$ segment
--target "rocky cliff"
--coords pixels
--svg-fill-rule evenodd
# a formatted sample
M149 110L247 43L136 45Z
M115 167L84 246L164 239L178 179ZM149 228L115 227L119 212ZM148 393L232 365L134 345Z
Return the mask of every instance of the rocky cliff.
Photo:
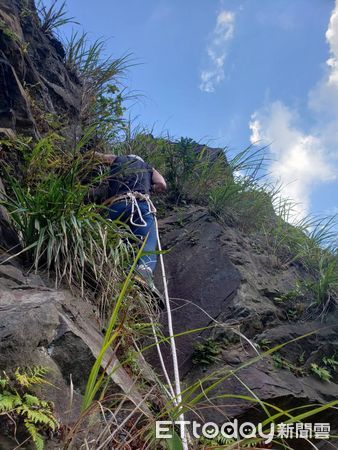
M81 91L78 80L75 75L66 70L63 61L65 53L62 45L53 34L44 32L39 25L39 20L33 0L3 0L1 4L0 17L0 53L1 87L0 101L1 107L0 117L2 132L8 134L19 133L37 137L49 129L50 121L56 118L60 121L72 117L73 121L72 127L74 132L79 120L79 114L81 102ZM68 128L68 119L64 125Z
M213 395L216 399L207 403L199 414L204 415L206 420L222 420L223 416L232 417L245 414L248 419L256 416L255 407L251 410L245 402L233 400L226 406L222 398L217 401L217 393L228 392L245 395L247 388L256 393L259 399L285 408L303 404L331 401L338 396L338 376L337 371L329 384L315 378L311 372L311 364L321 365L324 357L336 354L338 344L338 314L336 310L326 318L325 323L309 312L307 299L290 295L290 301L279 301L293 291L299 280L307 277L305 271L296 264L281 265L258 240L233 227L218 224L205 208L190 206L178 210L161 221L160 230L164 247L171 250L165 257L176 333L197 329L201 330L177 338L181 371L187 385L213 371L234 370L257 355L257 351L263 352L276 345L292 341L278 352L238 372L239 379L233 378L219 385ZM213 342L213 349L205 345L203 355L193 354L199 342L206 343ZM221 411L215 407L218 403L222 405ZM335 412L331 417L336 426ZM162 282L158 273L158 286ZM213 351L216 347L217 356Z
M323 315L311 306L311 300L297 290L297 283L312 277L301 264L290 260L286 265L278 259L267 243L229 222L222 221L205 206L170 204L160 222L160 233L163 245L168 251L165 256L175 333L183 333L177 339L178 353L183 384L187 386L211 373L237 373L219 383L210 398L199 405L197 413L206 420L222 422L225 417L259 420L262 416L257 407L240 399L240 395L254 394L261 402L285 409L310 404L324 404L338 399L338 376L335 362L338 357L338 314L335 306ZM40 365L51 369L51 381L56 387L44 386L41 393L55 403L55 414L62 425L73 424L80 412L80 406L89 372L99 352L103 335L97 307L81 298L80 291L54 287L46 274L32 274L19 257L11 258L20 248L20 242L6 210L0 207L0 224L1 264L0 269L0 370L9 371L17 367ZM56 127L65 138L75 141L81 127L81 110L82 88L80 80L64 64L65 53L62 45L52 34L42 29L33 0L2 0L0 7L0 132L2 138L13 139L19 135L29 136L36 140ZM151 417L154 411L142 400L154 379L143 357L138 362L146 384L137 384L130 367L121 367L117 348L110 348L102 363L102 368L113 372L112 378L117 392L123 392L145 417ZM338 432L337 413L324 411L315 421L330 421L332 428ZM23 158L7 144L2 146L2 160ZM8 450L15 446L2 426L0 447ZM324 361L331 361L331 381L319 378ZM161 378L160 366L152 350L144 355ZM163 344L165 360L170 368L170 350ZM165 312L159 316L165 333L166 329ZM49 448L62 448L61 438ZM158 272L156 283L161 290L161 276ZM223 393L239 397L224 400ZM318 448L336 448L321 443ZM198 329L193 334L183 332ZM220 154L209 149L211 155ZM275 346L279 351L269 352Z

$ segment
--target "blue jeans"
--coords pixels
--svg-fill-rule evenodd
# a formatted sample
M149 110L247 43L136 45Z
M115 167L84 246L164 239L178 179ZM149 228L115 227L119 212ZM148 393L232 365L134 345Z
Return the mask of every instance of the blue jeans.
M131 206L130 202L126 203L126 201L122 201L109 206L109 217L112 221L118 219L128 224L133 234L137 237L142 240L149 234L143 250L144 252L155 252L157 247L157 236L154 215L149 211L149 207L146 201L137 201L142 214L143 219L146 223L146 226L136 226L143 223L135 207L133 221L136 225L130 224L131 214ZM138 262L138 265L145 265L151 269L154 273L158 256L154 253L153 254L141 256Z

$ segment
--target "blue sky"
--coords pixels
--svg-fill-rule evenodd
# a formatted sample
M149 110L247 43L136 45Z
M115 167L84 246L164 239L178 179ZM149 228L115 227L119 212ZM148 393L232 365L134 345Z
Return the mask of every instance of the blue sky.
M108 38L107 51L116 57L131 52L137 65L129 69L126 85L142 95L130 112L137 122L154 129L155 134L168 133L175 137L185 136L216 146L228 146L234 150L239 150L256 141L261 145L270 144L269 156L273 158L269 166L271 180L281 180L285 186L283 193L303 205L297 208L298 215L338 212L338 5L332 0L98 0L67 0L69 15L75 16L92 39L102 36Z

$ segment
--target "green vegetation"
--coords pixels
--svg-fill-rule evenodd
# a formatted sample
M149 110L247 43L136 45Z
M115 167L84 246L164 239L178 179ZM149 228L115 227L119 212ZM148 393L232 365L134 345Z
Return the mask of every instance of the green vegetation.
M305 363L305 352L303 352L295 363L291 362L290 360L283 356L279 352L275 352L272 357L273 362L275 367L279 369L284 369L288 370L293 373L297 376L302 377L307 376L313 374L320 379L324 381L330 381L335 373L338 366L338 361L336 360L334 355L330 357L326 356L322 358L321 362L317 363L311 363L309 367Z
M332 377L329 371L324 367L318 366L317 364L313 363L311 365L311 371L318 376L321 380L326 381L330 381L330 380Z
M304 287L302 282L298 281L296 284L295 288L287 292L281 294L273 298L274 302L279 303L293 302L303 298L305 294L304 293Z
M24 370L17 368L14 373L9 375L4 372L0 379L0 423L7 420L9 423L9 427L13 429L13 436L16 440L17 429L19 431L22 426L28 436L25 440L31 439L34 443L37 450L43 450L44 446L44 440L42 433L50 431L55 431L58 427L58 423L53 414L53 407L51 403L41 399L32 393L32 387L46 383L45 377L47 369L40 367L34 367Z
M328 301L330 301L331 297L334 296L337 291L338 287L338 262L337 258L329 257L322 257L319 261L319 274L317 282L314 284L314 288L316 296L316 299L319 304L323 304Z
M282 356L277 352L272 356L272 358L275 367L281 369L286 369L298 376L302 377L306 375L306 373L305 369L298 364L294 364L286 358Z
M262 222L270 216L273 210L269 196L265 193L264 188L259 186L258 181L255 177L263 164L263 150L254 150L251 146L231 158L220 149L217 153L209 151L207 147L200 145L188 138L182 138L178 140L172 140L161 138L155 139L149 134L137 132L134 136L129 136L127 140L118 146L118 151L139 154L162 172L168 183L168 192L166 200L177 205L192 202L210 207L210 211L222 220L235 222L246 228L250 226L251 222L250 216L254 215L254 219L261 217ZM256 227L260 225L260 220Z
M23 54L26 54L28 49L29 43L25 43L16 32L12 30L8 24L2 19L0 19L0 36L2 36L6 39L14 42L17 43L20 49Z
M49 7L45 6L42 0L38 0L38 10L41 20L41 29L46 33L50 33L60 27L69 23L76 23L73 17L67 17L66 5L65 1L59 4L58 0L53 0Z
M155 346L153 332L161 344L169 341L161 333L151 296L137 288L133 283L132 275L142 250L126 226L118 222L107 221L104 207L87 202L93 189L106 179L97 175L98 167L92 157L92 149L122 154L137 153L163 173L168 182L168 193L157 203L161 211L192 203L204 206L223 226L232 226L251 234L257 245L276 257L281 266L296 264L309 274L310 279L274 300L285 303L307 298L307 291L311 292L308 303L315 301L316 312L324 313L334 306L337 298L338 276L335 223L334 219L304 219L292 225L288 222L292 214L292 202L279 202L281 188L269 185L263 177L265 160L264 149L249 147L235 155L225 148L216 153L188 138L155 138L148 133L128 127L124 118L126 93L120 82L129 64L129 56L118 58L104 57L104 41L100 39L90 44L87 35L74 32L67 43L65 63L72 75L79 78L83 91L80 117L84 132L82 138L75 144L61 135L68 120L49 113L44 114L43 120L47 130L38 142L25 138L2 142L2 146L19 154L18 161L1 164L8 195L0 202L8 209L23 246L19 253L29 269L46 272L55 280L56 286L66 282L71 289L79 288L82 294L100 306L101 324L105 331L101 347L88 379L82 407L82 413L64 440L67 449L78 439L88 448L88 436L96 449L119 444L121 435L136 448L154 445L154 420L176 420L180 413L202 409L207 402L223 400L241 400L256 408L260 407L265 414L264 427L274 423L300 421L338 405L338 401L318 407L311 405L284 410L260 400L240 379L240 370L271 356L277 368L287 369L301 377L304 371L278 353L287 343L274 346L266 339L259 342L263 352L231 369L221 366L183 389L183 401L178 406L169 395L167 384L152 372L153 381L143 378L142 371L135 376L135 383L143 387L142 405L148 405L149 415L141 418L139 406L131 407L127 395L111 392L109 381L113 372L108 363L103 371L102 364L110 348L119 353L120 364L135 373L137 359L145 350ZM34 368L29 372L16 371L13 377L4 376L0 381L0 416L9 415L16 421L21 421L39 450L43 445L41 433L46 430L56 430L57 424L50 405L29 392L30 386L44 382L44 369ZM59 7L55 0L49 8L40 5L41 28L47 34L74 19L67 17L64 2ZM223 342L210 338L196 346L192 362L205 368L219 361ZM331 380L338 363L334 354L311 366L310 371L323 380ZM220 391L222 385L234 377L247 391L247 396ZM177 433L171 442L156 443L156 448L181 448ZM234 447L234 443L217 439L210 444ZM257 441L245 440L237 444L243 448L255 445ZM297 318L297 310L288 308L290 318ZM123 421L115 416L122 411ZM190 241L193 246L196 238L192 235ZM145 347L145 338L152 339ZM190 330L185 333L193 333L202 330Z
M110 318L108 323L106 332L104 337L99 355L98 355L90 373L87 384L83 400L83 410L87 410L93 402L95 396L104 384L105 379L104 374L99 377L99 373L103 359L108 349L110 348L121 332L121 324L117 326L119 316L122 303L124 301L126 293L131 282L131 277L135 269L137 263L142 253L146 241L145 240L140 248L116 301ZM110 376L109 372L107 376Z
M131 243L134 239L122 224L106 220L99 208L93 204L85 204L84 200L91 186L82 183L83 179L92 167L92 161L84 162L74 154L63 152L57 136L49 135L31 147L24 145L24 164L22 169L24 180L17 181L11 174L12 167L6 167L6 177L8 194L2 203L8 210L15 226L19 233L26 262L36 270L46 270L53 273L57 285L66 280L68 285L80 287L83 294L85 286L93 288L100 293L104 292L108 296L117 291L114 284L119 282L120 275L133 257L133 249Z
M226 438L220 434L213 439L209 439L203 438L200 439L200 443L205 445L207 447L201 447L206 449L211 448L214 450L220 450L228 448L246 449L255 448L263 442L261 438L254 439L254 438L245 440L248 442L240 442L232 438ZM242 447L238 447L239 444Z
M333 377L333 376L336 372L338 366L338 362L335 356L335 355L330 356L326 356L322 358L322 362L321 365L314 363L311 364L311 372L313 373L322 380L325 381L330 381Z
M336 355L334 355L330 357L324 357L323 359L323 363L332 370L335 372L338 366L338 360L336 359Z
M119 58L105 57L101 56L105 53L105 40L98 39L91 43L86 33L73 32L66 44L66 50L65 65L72 72L77 75L81 81L83 93L80 115L83 123L87 127L92 126L95 130L95 139L91 140L91 145L95 145L97 150L108 151L111 149L111 145L117 142L126 126L124 116L125 108L123 104L126 100L132 97L125 92L125 89L121 85L121 80L130 64L130 55L126 55Z
M237 227L251 234L261 248L265 248L271 256L275 256L281 267L293 264L303 268L308 273L307 287L304 281L301 288L296 286L289 296L301 296L308 298L308 302L315 301L319 309L324 315L334 304L337 297L338 283L337 224L336 217L307 217L289 224L293 216L294 206L291 201L281 199L282 186L271 186L264 179L265 157L264 149L256 149L250 147L233 156L228 149L215 152L187 138L182 138L178 140L166 138L156 138L142 130L137 130L133 133L129 132L123 142L115 146L116 152L138 154L163 173L168 183L168 194L158 205L160 212L176 205L184 205L190 203L206 206L217 219L224 224Z
M20 40L16 33L8 26L4 20L0 19L0 30L5 38L19 42Z
M193 364L205 368L221 360L219 356L221 350L220 343L211 338L204 341L206 342L199 343L195 345L194 352L192 358Z
M129 296L130 290L134 288L131 281L132 269L123 283L128 268L136 253L127 229L117 223L108 223L101 214L105 211L94 205L85 205L83 200L90 189L100 178L87 183L88 173L96 167L89 154L85 159L79 156L79 148L89 141L85 139L71 152L64 151L64 141L53 132L37 143L27 140L13 144L20 149L22 157L22 181L19 186L12 175L12 168L6 165L8 196L3 202L9 210L21 237L27 260L36 270L46 268L59 284L64 279L72 286L76 285L82 288L86 295L95 294L103 308L103 313L106 332L100 353L92 369L83 403L83 412L74 428L66 438L66 442L73 443L80 431L82 425L92 421L102 409L108 411L123 410L123 400L111 395L109 389L110 370L101 371L100 367L108 348L112 345L115 349L124 341L129 342L128 351L122 359L124 367L128 367L131 349L143 353L143 343L134 344L141 323L143 336L149 335L151 328L149 318L155 315L151 308L146 309L144 304L135 302L135 296ZM174 406L168 395L166 385L154 376L154 384L149 386L149 381L138 378L138 384L146 386L143 401L151 407L154 417L149 418L138 428L133 439L142 442L154 440L153 423L155 419L172 420L179 416L180 408L197 411L221 384L232 377L239 377L241 368L269 355L275 354L274 361L279 367L288 369L299 376L303 376L303 370L276 353L281 346L275 346L235 369L218 369L192 385L184 388L182 405ZM193 166L190 155L184 163L191 173L191 191L188 184L189 177L183 177L182 191L184 195L178 198L174 195L181 180L172 176L169 197L164 201L182 205L189 200L189 195L196 195L194 202L198 202L197 195L198 189L194 183L209 182L203 160L205 152L195 158ZM207 367L219 360L220 345L211 338L195 349L194 363ZM283 420L289 416L294 417L291 412L278 412L276 408L258 401L248 388L249 396L241 396L242 400L254 404L259 403L269 418L280 414L275 420ZM330 368L317 366L310 371L323 379L331 379ZM115 442L108 432L109 427L122 431L125 424L111 423L105 432L103 420L99 429L111 442ZM303 286L296 285L295 289L284 295L283 301L292 301L303 292ZM155 393L160 406L154 406L153 401L148 400L147 391ZM213 400L238 398L230 393L216 395ZM204 190L199 201L209 208L207 190ZM332 255L327 250L317 249L319 255ZM231 207L233 220L237 206L235 201ZM94 421L91 431L97 433L98 422ZM102 444L102 436L98 433L97 447ZM244 220L244 216L238 214L235 220ZM189 148L191 143L184 141L184 148ZM217 216L226 223L227 216ZM254 234L258 232L253 224L251 229ZM125 149L123 142L119 147L119 151ZM242 448L251 442L241 442ZM161 342L165 342L166 338L159 337ZM307 410L309 414L312 407L309 405ZM195 170L202 176L197 178ZM112 306L111 297L116 299ZM225 164L221 160L215 164ZM129 244L124 238L129 236ZM135 367L135 360L130 363Z

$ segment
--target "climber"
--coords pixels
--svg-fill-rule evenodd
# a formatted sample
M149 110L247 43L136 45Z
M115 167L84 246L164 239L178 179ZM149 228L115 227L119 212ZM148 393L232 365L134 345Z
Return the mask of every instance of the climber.
M137 272L149 285L153 286L153 273L155 269L157 260L157 256L155 252L157 247L157 236L154 215L155 211L149 196L151 191L157 193L165 191L167 186L163 176L155 169L148 164L140 157L136 155L118 156L99 153L95 152L96 158L102 163L110 166L109 183L109 198L105 203L109 208L109 217L112 221L118 219L128 224L134 235L142 240L148 237L144 249L144 253L151 253L140 257L137 267Z

